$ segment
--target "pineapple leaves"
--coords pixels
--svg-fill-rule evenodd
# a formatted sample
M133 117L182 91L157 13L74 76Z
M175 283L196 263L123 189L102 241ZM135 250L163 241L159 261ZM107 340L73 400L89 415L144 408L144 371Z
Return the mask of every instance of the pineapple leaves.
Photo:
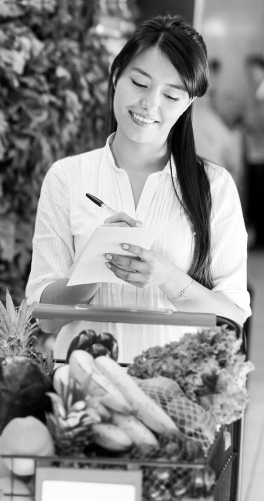
M8 331L4 330L1 328L0 329L0 341L3 339L7 339L9 334Z
M37 303L35 302L32 304L28 306L27 303L28 302L24 299L22 302L20 307L19 310L21 310L21 315L23 315L23 320L20 321L23 323L27 323L30 319L32 315L34 308Z
M3 330L4 328L5 333L8 334L8 333L11 328L12 324L9 318L7 311L4 306L2 302L0 300L0 325Z
M8 290L6 290L6 310L8 315L11 322L11 323L15 323L16 321L17 313L16 315L16 310L14 305L10 294Z
M37 342L37 338L34 334L38 326L37 322L32 322L32 317L31 316L36 303L29 306L28 307L26 299L23 300L18 308L15 307L9 291L6 289L6 308L0 301L0 350L4 356L13 355L20 355L37 358L37 355L35 347Z
M26 318L27 316L27 305L26 300L24 300L22 301L17 313L17 317L16 321L18 332L21 330L21 326L23 329L23 327L27 322L28 319Z
M58 405L58 404L62 406L64 405L64 403L62 397L56 393L52 392L47 392L46 394L51 398L52 402L54 405Z

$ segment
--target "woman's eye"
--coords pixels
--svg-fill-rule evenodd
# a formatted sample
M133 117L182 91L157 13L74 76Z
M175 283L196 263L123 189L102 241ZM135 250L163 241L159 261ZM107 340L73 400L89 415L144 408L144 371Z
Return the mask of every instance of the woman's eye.
M134 80L132 79L131 78L132 83L136 86L142 88L147 88L147 86L145 85L140 84Z
M179 98L174 98L168 95L165 95L166 98L170 100L175 102L179 100Z

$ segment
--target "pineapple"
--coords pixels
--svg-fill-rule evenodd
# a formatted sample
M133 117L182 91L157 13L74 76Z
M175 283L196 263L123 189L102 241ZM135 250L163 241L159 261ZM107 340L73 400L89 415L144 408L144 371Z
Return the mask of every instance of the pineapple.
M75 397L80 398L80 392L77 387L77 383L70 377L68 385L62 384L59 393L47 393L51 397L53 413L46 414L46 424L52 436L55 445L56 451L60 456L72 456L70 457L82 456L85 449L91 441L92 429L92 425L101 422L101 417L93 407L90 407L88 401L77 399Z
M7 289L6 296L6 309L0 300L0 356L6 357L7 356L16 356L14 355L25 356L31 358L39 358L39 354L37 354L35 347L37 340L36 336L34 334L38 327L37 322L31 323L31 316L35 304L28 306L25 298L19 307L15 308L11 297Z

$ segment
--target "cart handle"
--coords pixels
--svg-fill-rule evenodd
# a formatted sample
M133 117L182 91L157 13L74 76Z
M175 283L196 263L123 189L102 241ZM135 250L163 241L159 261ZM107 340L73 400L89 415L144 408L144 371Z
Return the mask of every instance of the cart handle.
M70 321L86 320L88 321L141 324L187 326L203 327L214 328L217 324L217 316L214 314L190 312L181 312L167 309L152 310L148 310L120 308L105 308L98 306L93 306L84 304L70 305L57 305L41 303L35 306L32 313L32 317L40 319L66 319Z

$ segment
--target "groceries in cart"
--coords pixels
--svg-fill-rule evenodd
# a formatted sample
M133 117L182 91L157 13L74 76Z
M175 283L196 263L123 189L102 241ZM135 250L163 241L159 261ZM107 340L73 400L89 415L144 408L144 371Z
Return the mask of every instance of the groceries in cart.
M74 337L69 346L67 353L66 361L68 364L71 353L76 349L87 351L89 353L95 358L102 355L110 357L117 361L118 357L118 346L117 342L115 338L111 333L107 332L103 332L97 335L95 331L91 329L86 329L81 331L78 336Z
M147 383L157 376L164 376L177 382L185 398L203 408L211 417L215 426L229 424L242 417L248 402L248 393L246 387L247 374L255 368L250 361L246 361L246 356L241 352L242 339L237 337L236 332L226 325L207 329L202 329L196 333L186 333L179 341L168 344L163 347L153 347L134 359L134 363L128 369L129 374L143 380L141 387L145 385L147 391L154 395L156 399L162 398L153 389L147 387Z
M144 493L151 493L149 499L166 501L172 488L176 499L182 499L183 494L195 497L201 488L209 494L214 484L214 473L207 465L201 470L190 469L190 463L202 462L209 454L220 428L240 418L245 410L248 399L246 379L253 366L241 351L241 341L229 326L201 329L197 334L187 332L179 341L162 346L151 347L135 358L127 370L117 363L118 345L112 333L98 333L83 330L70 346L66 363L56 368L51 352L46 360L36 351L35 332L36 326L31 317L32 309L23 302L19 308L14 307L11 297L7 292L6 308L0 302L0 419L2 466L20 478L34 474L34 460L29 456L47 456L76 458L121 458L125 460L157 461L157 468L152 468L144 482ZM177 469L159 467L159 461L169 461L171 465L181 463Z

